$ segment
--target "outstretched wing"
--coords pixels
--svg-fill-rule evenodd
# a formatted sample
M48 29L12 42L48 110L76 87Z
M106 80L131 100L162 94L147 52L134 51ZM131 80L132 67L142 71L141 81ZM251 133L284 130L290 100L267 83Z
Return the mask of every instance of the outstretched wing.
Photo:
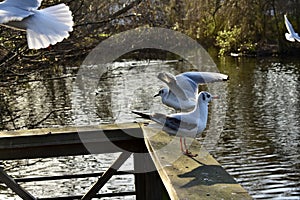
M185 87L184 85L188 83L185 81L178 80L175 76L169 73L165 72L162 72L158 74L158 78L165 83L166 83L169 88L170 91L178 98L184 100L186 100L190 97L186 96L185 90L184 92Z
M190 79L196 83L197 84L203 84L217 82L227 81L229 79L228 75L223 74L214 72L186 72L181 75L184 76Z
M0 23L5 24L3 23L7 23L11 21L20 21L27 17L31 15L33 15L32 10L36 10L40 5L42 0L6 0L0 4Z
M1 8L0 6L0 23L3 24L7 23L11 21L20 21L32 14L32 13L29 12L24 10L20 10L19 8L13 7L7 7Z
M288 41L294 42L296 39L299 43L300 42L300 38L298 34L298 33L295 32L293 27L291 23L289 21L286 15L284 15L285 23L287 29L289 33L286 33L285 36Z
M289 21L286 15L284 15L285 23L287 29L290 34L294 35L295 32L292 25Z
M30 11L32 10L36 10L39 6L40 7L42 0L7 0L2 3L12 7L15 7Z
M224 74L212 72L186 72L177 76L177 80L181 83L178 85L182 85L185 87L184 91L186 96L189 98L196 98L196 97L198 93L198 84L203 84L216 82L227 81L229 76Z

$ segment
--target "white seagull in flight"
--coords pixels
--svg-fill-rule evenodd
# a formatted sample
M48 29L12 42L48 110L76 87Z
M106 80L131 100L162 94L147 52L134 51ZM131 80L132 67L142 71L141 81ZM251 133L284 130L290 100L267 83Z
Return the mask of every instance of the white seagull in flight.
M285 36L287 40L291 42L295 42L296 39L299 43L300 42L300 38L298 34L298 33L295 32L293 27L291 23L289 21L286 15L284 15L285 23L286 27L288 31L288 33L285 33Z
M167 115L159 113L147 114L135 111L131 111L134 113L146 119L149 119L163 126L163 130L171 135L175 135L180 137L180 146L181 150L184 154L192 157L197 155L194 155L187 149L184 138L184 147L183 149L182 141L181 137L188 137L195 138L199 134L203 132L206 127L208 116L208 108L209 102L213 99L218 97L213 96L207 92L203 91L199 93L197 99L197 103L193 110L189 112L183 113L179 113Z
M154 97L161 96L162 100L162 103L177 110L185 111L189 111L195 108L196 103L196 99L198 95L198 85L203 84L215 82L226 81L228 80L228 76L224 74L211 72L186 72L175 76L169 73L165 72L161 72L158 76L159 79L167 84L168 87L160 90Z
M71 11L70 12L69 7L62 3L57 5L38 10L41 4L42 0L6 0L0 3L0 24L8 27L26 31L27 35L27 41L29 49L36 49L45 48L56 43L61 41L69 36L69 32L73 31L73 19Z

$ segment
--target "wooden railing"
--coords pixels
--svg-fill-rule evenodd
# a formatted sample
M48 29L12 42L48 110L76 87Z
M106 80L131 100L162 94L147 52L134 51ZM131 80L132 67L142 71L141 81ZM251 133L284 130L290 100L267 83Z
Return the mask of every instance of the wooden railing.
M0 160L5 160L39 158L93 154L100 154L120 152L120 155L108 169L104 172L84 174L67 174L59 176L39 177L28 177L16 178L9 176L4 169L0 169L0 181L4 183L20 197L27 200L38 199L46 200L63 199L81 199L85 200L94 198L135 195L137 200L177 200L186 199L190 200L207 199L220 199L247 200L252 199L249 195L222 167L195 139L187 139L191 151L199 155L194 158L183 155L179 147L179 139L159 130L155 130L137 123L133 123L82 128L42 129L0 133ZM26 182L33 182L66 179L82 178L84 177L98 177L97 181L92 183L88 191L81 195L61 196L57 196L49 198L41 198L35 197L21 185ZM129 192L99 194L99 191L112 176L123 174L133 174L135 179L135 191ZM132 154L133 156L133 171L122 172L118 170L121 166Z
M120 125L112 125L83 128L44 129L0 133L0 160L26 159L35 158L42 158L64 156L69 156L93 154L100 154L122 152L116 160L105 172L101 173L79 174L68 174L60 176L12 178L4 169L0 169L0 181L4 183L20 197L27 200L38 199L46 200L63 199L81 199L85 200L95 198L135 195L137 200L153 200L162 199L167 193L157 171L141 173L144 167L148 168L150 165L154 166L150 156L148 158L138 156L139 153L148 152L144 142L142 130L138 124L124 124ZM99 177L95 183L91 183L91 187L85 194L69 196L57 196L49 198L41 198L35 197L28 191L20 185L25 182L32 182L65 179L83 178L84 177ZM100 194L98 192L111 177L115 175L122 175L125 174L133 174L135 178L135 191L131 192L112 193ZM135 171L118 172L119 167L133 154ZM92 147L92 152L88 149Z

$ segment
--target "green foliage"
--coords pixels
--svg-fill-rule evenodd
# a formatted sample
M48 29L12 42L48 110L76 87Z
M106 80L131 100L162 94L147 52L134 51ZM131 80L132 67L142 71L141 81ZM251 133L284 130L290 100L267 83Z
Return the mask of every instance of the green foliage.
M214 0L207 1L201 0L131 0L128 1L120 0L101 1L97 0L78 0L74 1L52 0L43 0L41 8L62 2L68 5L73 14L75 24L74 29L69 38L53 46L49 49L43 49L38 51L28 50L26 42L26 33L6 28L0 26L0 73L11 70L13 68L26 68L25 65L37 67L42 66L46 66L73 56L84 56L102 40L117 33L142 26L162 27L179 31L195 39L205 47L217 46L220 50L220 55L224 55L231 51L256 53L261 50L272 52L277 49L282 50L295 49L299 43L288 43L285 39L284 34L286 31L283 18L283 14L287 14L297 32L300 32L300 1L290 0Z
M240 40L239 40L241 33L241 28L239 28L236 26L235 26L229 30L218 31L216 39L216 44L219 48L220 46L219 54L220 56L224 56L227 53L231 51L233 51L237 52L238 49L237 48L241 45L239 44Z

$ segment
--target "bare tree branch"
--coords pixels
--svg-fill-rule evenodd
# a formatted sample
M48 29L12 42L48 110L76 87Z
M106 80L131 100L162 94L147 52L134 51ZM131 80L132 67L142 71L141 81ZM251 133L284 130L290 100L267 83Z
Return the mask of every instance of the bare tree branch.
M61 109L57 109L53 110L50 112L43 118L37 122L26 126L24 127L31 129L35 128L45 121L49 118L50 118L51 115L57 112L66 111L71 110L71 108L59 108Z
M116 19L124 18L124 16L122 17L119 16L125 13L134 7L139 5L142 1L143 0L137 0L135 1L134 1L125 6L121 9L114 13L110 15L105 19L100 21L88 22L82 24L78 24L73 27L84 26L94 24L101 24L109 22ZM136 14L130 14L125 17L129 17L136 16Z

